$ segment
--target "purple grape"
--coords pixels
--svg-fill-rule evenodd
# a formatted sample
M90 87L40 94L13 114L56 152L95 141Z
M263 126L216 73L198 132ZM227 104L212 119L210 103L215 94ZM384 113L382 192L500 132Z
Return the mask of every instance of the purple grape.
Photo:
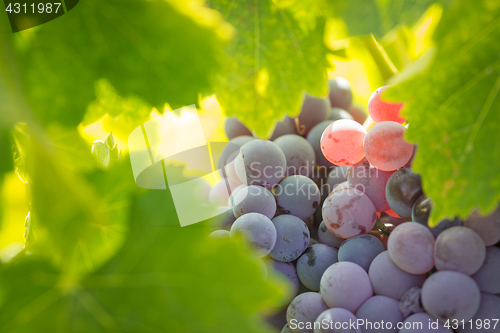
M326 199L322 208L323 219L327 228L338 237L345 239L367 233L372 230L376 222L377 216L375 208L370 199L364 194L348 188L343 190L333 191Z
M332 169L328 174L325 185L326 189L327 195L331 193L337 185L347 181L348 174L351 167L352 166L337 166Z
M439 322L434 318L428 314L423 312L421 313L417 313L410 316L403 322L403 326L399 331L399 333L445 333L449 332L452 333L453 331L445 327Z
M226 206L231 192L240 185L231 180L226 178L223 178L210 189L208 197L209 199L209 203L214 206Z
M395 217L390 215L385 212L381 212L380 217L380 221L384 224L392 224L393 226L397 226L405 222L406 221L402 218Z
M387 181L393 173L393 171L383 171L371 166L369 162L365 159L352 166L349 172L347 179L349 187L355 188L367 195L374 205L377 212L382 212L390 209L389 205L387 202L385 193Z
M319 187L326 183L326 179L330 170L328 168L316 165L312 170L311 174L309 176L318 186Z
M231 212L234 203L234 199L237 193L242 189L247 187L247 185L241 184L234 189L229 196L228 201L228 202L227 206L231 208Z
M357 106L351 105L351 107L347 110L353 119L354 120L359 123L363 125L368 116L366 111L361 108Z
M455 227L459 227L463 225L463 221L462 220L458 218L454 218L453 220L445 219L441 220L437 225L431 228L430 229L433 234L436 238L444 231L450 228Z
M340 308L333 308L325 311L319 315L315 322L315 326L314 333L361 333L360 328L352 327L352 323L357 321L357 318L350 312L344 309Z
M392 232L388 240L388 252L394 264L404 271L413 274L423 274L431 270L434 265L434 245L435 241L434 237L429 229L418 223L410 222L406 222L396 227Z
M290 304L287 310L287 322L293 333L309 333L314 330L305 327L313 327L315 320L320 314L328 309L321 296L319 293L311 292L307 292L298 295Z
M319 123L326 120L328 114L329 108L328 97L323 97L319 98L308 94L305 94L302 106L300 113L296 119L291 120L298 123L299 135L306 137L310 130Z
M230 238L230 232L226 230L217 230L213 232L209 235L210 238L219 239L226 239Z
M427 313L444 323L449 319L463 320L467 321L474 317L479 308L480 302L480 292L478 287L472 278L462 273L451 271L441 271L435 273L428 277L423 286L421 299L423 306Z
M220 229L229 230L234 222L235 221L235 217L233 213L231 208L226 206L227 207L221 207L223 211L223 213L210 219L209 221L213 231Z
M241 136L252 136L252 134L250 130L242 123L235 117L230 117L226 119L225 126L225 132L228 139L230 140L236 137Z
M372 262L369 269L369 275L375 294L387 296L395 299L400 300L404 293L413 287L422 287L426 277L423 274L419 275L414 275L406 272L397 267L392 261L388 251L384 251L377 256Z
M391 175L387 182L385 191L387 202L392 210L401 217L409 218L412 214L412 208L416 201L421 197L423 193L420 175L416 174L409 168L403 168L398 170Z
M412 215L411 217L413 222L417 222L429 228L433 234L436 238L445 230L452 227L457 226L463 226L463 221L458 218L451 220L445 219L441 221L435 226L431 228L428 224L429 217L432 210L432 201L423 194L414 204L412 210Z
M280 148L270 141L256 139L246 143L241 147L238 155L235 161L235 169L239 179L245 184L250 185L256 185L265 187L269 189L276 185L282 179L285 174L286 166L286 157Z
M306 218L312 215L319 206L321 198L319 188L312 180L307 177L299 175L295 175L286 178L281 181L275 189L275 193L277 197L277 204L280 210L285 214L290 214L302 218Z
M308 141L314 149L316 160L316 164L323 167L330 168L334 166L332 163L325 158L321 150L320 141L321 143L321 137L324 131L333 121L328 120L319 123L310 130L307 136Z
M337 77L328 81L329 89L329 95L330 105L333 107L337 107L346 110L351 106L353 99L351 88L348 80L342 77Z
M297 175L302 175L308 177L314 167L316 159L314 149L308 141L299 135L289 134L278 138L273 142L285 153L287 169L286 176Z
M399 304L399 308L405 319L412 314L417 313L424 312L421 302L421 288L417 287L412 287L405 292L401 298Z
M383 327L383 332L392 333L390 332L397 333L398 331L397 324L403 320L403 317L399 309L399 302L389 297L383 296L373 296L363 303L356 313L358 321L363 320L362 329L362 333L379 333ZM383 326L378 327L375 323L379 324L383 322Z
M428 226L428 222L432 208L432 204L431 199L424 195L423 193L417 200L414 204L412 208L411 219L413 222L417 222L424 225L424 226Z
M274 225L270 219L263 215L258 213L248 213L236 219L232 226L230 232L232 238L237 234L241 234L250 241L256 251L256 254L261 258L270 253L276 243L277 234Z
M221 170L234 159L237 155L241 146L250 141L255 140L255 138L251 136L239 136L230 140L224 147L218 160L218 165L219 171ZM224 176L221 171L221 176Z
M484 241L486 246L490 246L495 244L500 241L500 205L494 212L487 216L481 216L478 211L474 211L464 223L464 227L465 226L472 229L478 233Z
M293 297L295 297L298 293L300 285L300 283L295 266L292 263L288 262L281 262L274 260L270 259L272 260L269 260L268 264L276 270L285 276L292 282L293 286Z
M324 223L324 221L322 221L318 229L318 237L320 242L327 245L338 249L344 241L344 239L338 237L331 233L327 228Z
M273 141L279 137L289 134L297 134L297 132L294 121L290 118L287 117L282 121L277 122L274 130L269 140Z
M484 262L482 266L472 277L475 281L482 292L494 294L500 294L500 248L491 246L486 248L486 256Z
M237 150L232 153L227 159L223 169L218 171L222 174L223 178L227 178L238 184L242 184L242 183L238 177L235 168L235 160L238 155L239 151L240 150Z
M300 280L305 286L311 290L316 291L320 291L320 282L323 274L327 268L338 261L338 250L323 244L315 244L308 248L304 253L297 261L297 272Z
M347 119L354 120L352 116L346 110L336 107L332 107L329 112L327 118L330 122L342 119Z
M289 262L298 258L307 248L309 244L310 236L309 230L306 224L300 219L292 215L281 215L271 219L277 231L277 240L275 245L269 255L275 260L283 262Z
M485 293L481 293L481 300L479 309L475 316L471 319L472 322L466 322L462 327L461 322L459 327L456 331L459 333L468 333L485 332L498 333L500 329L499 326L500 325L498 320L492 320L495 319L499 319L500 313L500 297L491 294ZM488 328L484 327L488 326Z
M349 262L338 262L329 267L324 273L321 279L320 286L321 294L326 304L330 307L340 307L355 313L361 305L373 295L371 283L367 273L359 265Z
M302 219L301 219L307 226L310 229L312 229L314 225L314 216L312 215L306 218Z
M309 247L311 247L316 244L321 244L319 241L313 238L311 238L309 244L308 248Z
M436 269L440 271L457 271L468 275L472 275L480 269L485 259L486 251L482 238L475 232L471 229L464 227L453 227L443 231L437 238L435 242L434 253L434 258Z
M385 250L384 246L381 241L372 235L367 234L349 238L343 242L339 249L338 257L339 261L349 261L357 264L368 272L371 263L376 256Z
M320 205L316 211L313 216L314 218L314 226L319 226L323 220L322 217L322 206L324 202L324 199L322 198Z
M264 187L252 185L241 188L234 197L234 200L232 209L235 217L237 218L248 213L259 213L271 219L275 216L276 210L276 202L272 193Z
M334 187L332 192L335 191L337 191L345 189L350 189L355 190L350 192L357 193L362 193L362 192L349 186L349 185L348 181L346 181L339 184L338 184Z

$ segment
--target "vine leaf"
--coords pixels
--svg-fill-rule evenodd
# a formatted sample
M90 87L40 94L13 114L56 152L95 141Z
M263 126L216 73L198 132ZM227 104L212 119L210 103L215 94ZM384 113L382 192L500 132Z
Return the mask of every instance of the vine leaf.
M323 40L325 21L323 16L315 17L315 11L321 12L324 7L308 8L299 1L280 2L271 0L251 1L214 0L209 2L212 6L223 14L225 19L235 27L237 33L226 49L227 54L221 74L216 81L217 98L227 116L236 116L258 135L264 137L269 135L275 121L282 119L285 115L298 116L305 91L317 96L327 96L327 76L326 69L328 65L326 58L327 49Z
M37 117L45 124L56 121L65 125L78 125L83 118L87 107L96 97L94 86L99 79L107 79L121 97L139 98L162 112L165 103L169 103L173 108L196 103L201 92L211 92L210 75L219 67L220 53L230 34L230 30L215 11L191 3L171 0L153 0L145 2L140 0L85 0L65 15L38 27L16 34L17 56L22 76L25 96Z
M500 197L500 139L498 131L500 117L500 46L497 42L500 38L500 4L492 0L482 0L474 3L465 1L458 2L454 7L444 13L435 35L436 49L435 59L427 70L387 91L386 98L407 102L402 113L409 117L410 126L407 132L407 139L420 145L412 167L422 175L424 191L435 203L430 222L435 223L446 217L466 217L478 206L483 213L490 212L497 207Z
M413 25L431 5L437 2L447 8L454 0L443 0L439 1L431 0L416 1L412 0L394 0L382 1L374 0L354 1L332 0L331 2L336 16L344 20L348 29L350 35L356 36L359 35L368 35L372 33L378 37L381 37L398 25Z

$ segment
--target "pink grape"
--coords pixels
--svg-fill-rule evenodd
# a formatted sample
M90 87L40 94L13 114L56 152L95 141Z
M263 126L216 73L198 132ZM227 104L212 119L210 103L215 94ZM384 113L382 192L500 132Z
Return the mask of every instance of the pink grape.
M369 131L364 139L364 153L368 161L377 168L384 171L391 171L396 170L404 166L409 161L413 154L413 145L404 139L405 127L398 123L391 121L386 121L375 124Z
M426 227L421 224L414 222L406 222L397 226L392 232L388 241L388 252L394 264L404 271L411 274L422 274L426 273L432 269L434 265L434 249L435 239L431 231Z
M368 106L369 114L375 123L379 123L385 121L393 121L401 124L405 122L407 118L402 117L400 114L401 110L405 103L398 103L388 102L381 99L382 93L391 86L384 86L379 88L373 92L369 99Z
M327 160L336 165L343 166L353 165L361 161L364 157L363 142L367 133L364 127L360 124L353 120L345 119L341 119L334 122L326 128L321 137L321 149L323 154Z
M334 191L326 198L322 208L323 219L326 226L329 231L338 237L345 239L367 233L372 230L376 222L377 215L375 207L369 198L361 192L352 188L345 188Z
M354 165L350 170L347 178L349 187L355 188L367 195L375 206L377 212L381 212L390 209L389 205L387 201L385 192L387 182L393 172L389 171L382 171L370 165L366 159L363 159L362 161Z

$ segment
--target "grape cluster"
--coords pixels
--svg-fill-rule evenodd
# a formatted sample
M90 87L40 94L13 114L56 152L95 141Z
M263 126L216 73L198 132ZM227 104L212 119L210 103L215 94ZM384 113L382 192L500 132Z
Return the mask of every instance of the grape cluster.
M425 196L420 176L410 168L417 148L404 139L406 119L400 114L403 104L387 102L380 97L388 87L381 87L372 94L368 104L369 115L375 124L370 127L362 124L365 119L352 107L352 93L347 79L337 78L329 81L330 94L324 98L305 95L300 116L279 121L269 140L254 138L249 130L235 118L228 118L226 132L231 144L223 152L219 164L224 178L209 191L210 203L220 206L228 205L228 213L219 216L221 229L213 232L210 237L219 238L242 236L253 253L290 280L294 292L285 311L286 323L281 332L295 333L366 332L500 332L500 322L494 329L494 319L500 319L500 207L487 217L475 212L465 221L455 218L444 220L434 227L428 225L433 202ZM277 326L281 318L275 317L269 320ZM355 327L347 324L363 320L363 324ZM452 327L453 320L460 322L459 327Z

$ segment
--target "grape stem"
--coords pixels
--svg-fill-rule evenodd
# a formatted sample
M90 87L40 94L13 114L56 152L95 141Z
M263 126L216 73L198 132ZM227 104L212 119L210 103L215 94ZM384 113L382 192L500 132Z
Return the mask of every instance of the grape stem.
M387 236L389 236L391 232L390 231L380 220L377 216L377 220L375 226L375 227L379 229L381 234L383 234Z
M396 74L398 73L398 71L392 62L382 46L378 43L373 34L369 36L363 37L362 40L366 48L369 52L377 66L385 82L386 81Z
M301 125L299 122L299 120L297 116L295 119L294 117L295 126L297 131L299 135L302 135L305 131L305 125Z

